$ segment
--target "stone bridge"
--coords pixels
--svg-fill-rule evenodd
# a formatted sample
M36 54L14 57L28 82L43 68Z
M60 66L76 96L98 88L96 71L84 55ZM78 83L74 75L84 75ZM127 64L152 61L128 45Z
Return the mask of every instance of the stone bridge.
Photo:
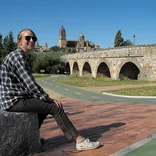
M71 75L84 76L89 75L93 77L94 78L101 76L106 76L116 80L119 79L125 79L123 78L142 80L156 81L156 44L152 45L142 45L136 46L122 47L105 49L97 51L88 52L84 52L72 54L70 54L62 56L62 58L65 62L66 64L66 68L67 72Z

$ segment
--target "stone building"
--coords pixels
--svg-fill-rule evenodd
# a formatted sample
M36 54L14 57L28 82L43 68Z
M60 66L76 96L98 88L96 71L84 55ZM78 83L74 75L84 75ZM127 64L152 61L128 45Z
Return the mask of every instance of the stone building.
M40 43L36 42L35 49L36 51L41 52L45 52L49 50L47 42L46 41L45 46L42 46L38 44Z
M63 25L62 26L59 32L59 47L61 47L66 48L64 47L72 48L76 48L77 52L87 51L93 49L95 50L96 49L100 48L100 46L96 45L93 43L87 40L85 40L85 38L83 34L81 32L78 38L78 40L67 40L66 37L66 31Z

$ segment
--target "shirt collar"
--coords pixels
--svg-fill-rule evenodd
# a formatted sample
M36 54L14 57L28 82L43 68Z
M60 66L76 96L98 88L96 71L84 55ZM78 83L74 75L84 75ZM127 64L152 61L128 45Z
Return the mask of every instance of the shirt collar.
M21 47L19 47L18 46L17 51L21 53L24 58L27 59L29 58L29 54L25 53Z

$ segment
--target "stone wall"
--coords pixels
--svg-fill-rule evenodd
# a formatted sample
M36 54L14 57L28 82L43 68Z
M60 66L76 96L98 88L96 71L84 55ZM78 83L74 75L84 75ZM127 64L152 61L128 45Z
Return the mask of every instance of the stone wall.
M37 114L33 113L20 113L8 112L1 110L0 111L0 156L30 156L40 151L40 147L41 145L40 141L40 137L38 125L38 119Z
M114 58L116 57L120 57L135 56L133 57L142 56L147 56L149 57L156 56L156 44L152 45L147 45L133 46L129 46L113 48L105 49L99 51L89 52L84 52L72 54L65 55L64 54L63 59L67 60L74 59L93 58L97 58L110 57Z

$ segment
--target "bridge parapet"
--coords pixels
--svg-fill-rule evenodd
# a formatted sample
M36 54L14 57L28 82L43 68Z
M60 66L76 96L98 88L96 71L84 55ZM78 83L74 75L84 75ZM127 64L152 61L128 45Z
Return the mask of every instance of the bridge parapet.
M156 46L155 44L153 45L136 46L131 46L121 47L105 49L93 52L84 52L72 54L68 54L63 56L62 58L66 60L71 60L69 59L75 60L79 59L100 58L114 58L131 57L151 57L156 56Z

